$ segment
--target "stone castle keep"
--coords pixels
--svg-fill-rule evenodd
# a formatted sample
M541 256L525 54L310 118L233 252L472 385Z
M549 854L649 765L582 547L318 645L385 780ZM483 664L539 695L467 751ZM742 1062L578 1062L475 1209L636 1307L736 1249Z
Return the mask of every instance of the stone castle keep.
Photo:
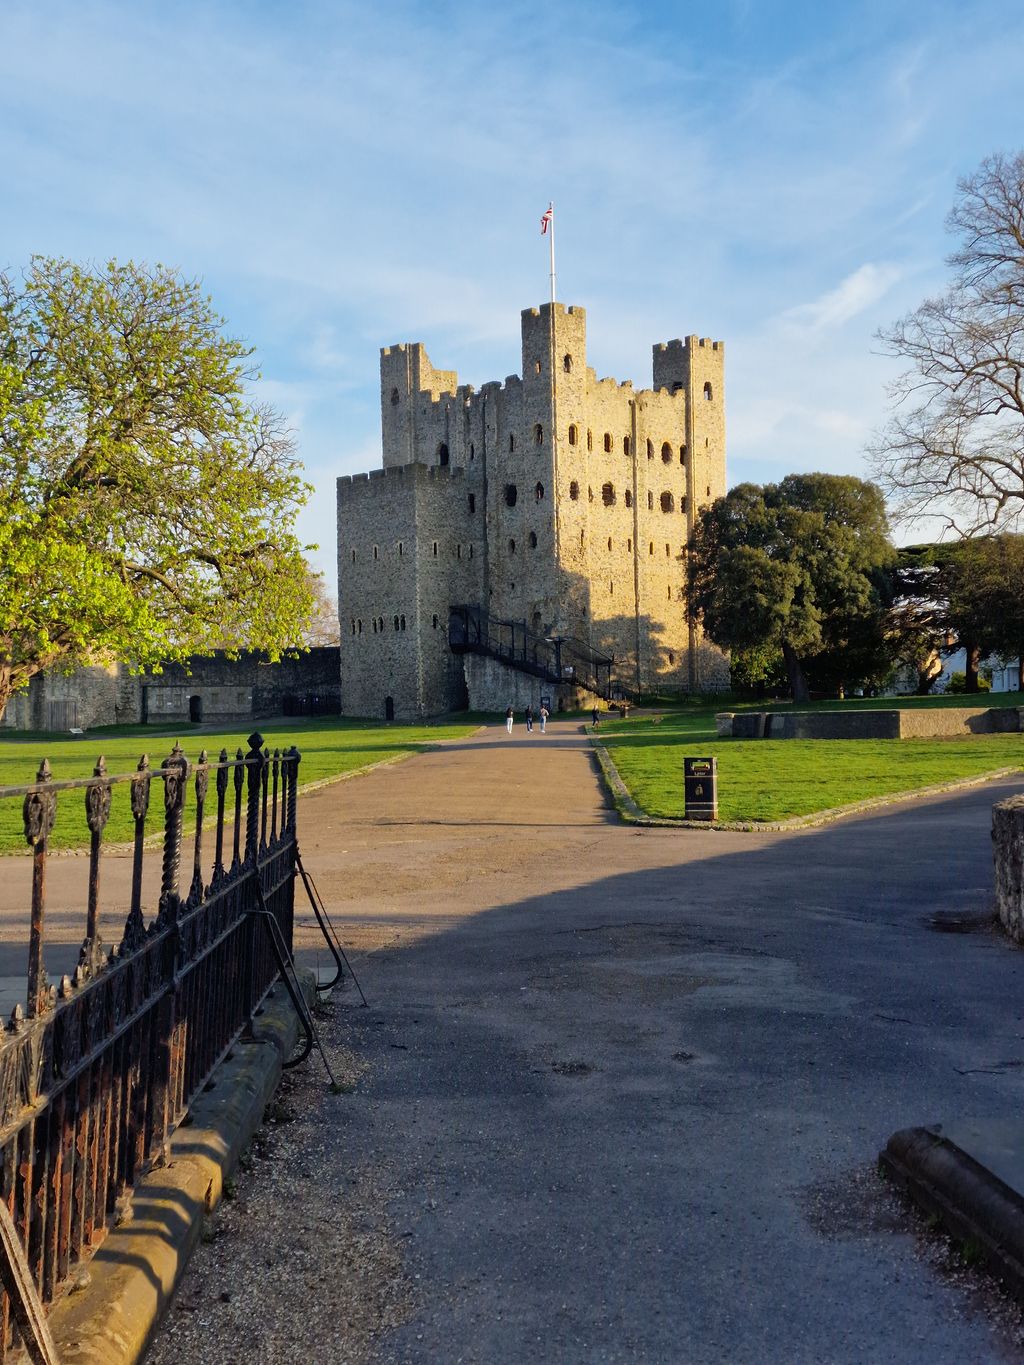
M684 550L697 509L725 493L724 344L692 336L653 347L653 389L635 390L632 383L599 378L587 365L585 310L550 303L522 313L522 373L475 390L449 371L435 369L421 343L388 346L381 351L383 469L338 479L338 544L342 706L350 715L420 717L455 708L493 709L550 696L553 689L519 663L564 640L563 656L611 658L610 683L628 693L661 689L708 691L728 685L728 663L687 625ZM453 650L468 621L485 623L482 635L513 642L512 660ZM559 678L577 680L560 656Z

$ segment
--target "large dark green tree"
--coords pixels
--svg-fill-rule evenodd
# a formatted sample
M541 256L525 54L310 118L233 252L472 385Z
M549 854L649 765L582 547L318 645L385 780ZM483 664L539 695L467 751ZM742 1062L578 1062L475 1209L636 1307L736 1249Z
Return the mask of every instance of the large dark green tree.
M848 475L793 474L774 485L741 484L700 512L688 549L689 612L711 640L724 648L745 650L772 645L781 650L794 700L807 700L809 669L832 689L864 682L885 671L886 576L895 554L889 539L883 498L876 486Z
M299 640L313 601L307 569L294 529L295 515L307 496L289 434L276 413L251 401L251 349L230 336L198 284L167 268L113 263L90 270L63 260L34 258L23 277L0 276L0 715L13 691L45 668L110 657L146 666L216 647L258 646L274 656Z

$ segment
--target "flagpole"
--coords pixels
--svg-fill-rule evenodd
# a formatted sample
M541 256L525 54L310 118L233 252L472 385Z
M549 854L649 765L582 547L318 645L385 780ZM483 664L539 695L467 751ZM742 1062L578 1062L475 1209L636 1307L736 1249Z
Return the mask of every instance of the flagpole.
M556 299L555 247L555 225L553 205L553 200L549 203L550 223L550 280L551 302L553 306Z

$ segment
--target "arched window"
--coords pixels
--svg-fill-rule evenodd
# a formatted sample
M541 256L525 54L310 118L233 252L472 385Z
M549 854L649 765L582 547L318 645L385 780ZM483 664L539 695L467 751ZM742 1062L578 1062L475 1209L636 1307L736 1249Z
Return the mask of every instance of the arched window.
M516 542L514 538L510 538L508 542L508 551L510 555L514 554L516 550Z
M508 447L510 452L514 451L515 445L515 439L514 434L510 434L509 439L509 443Z
M535 486L535 501L538 503L544 499L544 486L539 480Z
M355 547L351 551L351 560L354 564L356 561L357 554Z
M664 463L668 464L672 462L673 454L671 446L667 441L663 443L661 451L661 457Z
M529 534L529 544L530 548L537 548L537 537L535 532L531 531Z
M711 381L706 381L703 387L703 393L705 400L712 401L713 399L713 393Z
M574 425L570 425L568 429L568 441L570 446L576 446L578 442L578 428Z
M711 489L709 484L706 488L706 496L709 497L711 496Z
M363 624L360 618L357 622L357 633L361 635L362 631L362 626Z
M514 507L517 502L517 488L515 484L506 484L504 491L505 504L509 507Z
M681 465L685 465L686 459L686 451L687 449L685 443L679 447L679 461Z
M575 480L570 483L569 494L571 500L576 501L579 497L579 483Z
M391 405L397 405L400 400L400 396L398 388L394 387L391 392L390 399Z
M469 546L469 557L471 560L474 556L474 550L472 542Z
M592 451L593 447L593 436L592 431L588 429L587 434L587 447L588 451Z
M603 447L606 453L610 453L613 447L613 443L611 433L607 432L604 435Z
M469 452L469 457L470 461L475 460L475 447L474 443L470 443Z
M670 602L672 599L672 589L670 584L667 589L667 598Z
M646 443L647 455L648 460L653 459L654 449L653 441L648 438Z
M543 444L543 429L540 423L534 425L534 437L535 445L539 446Z
M623 455L629 456L631 451L630 442L630 438L628 435L623 437Z
M627 552L632 553L633 546L631 538L627 538Z
M399 541L397 546L399 558L403 556L403 543Z
M616 499L614 487L609 481L602 486L602 501L605 506L614 506Z
M437 614L433 614L432 619L432 627L437 630L438 624L438 618Z
M372 629L373 633L377 633L377 621L375 617L372 622Z
M398 615L396 614L393 619L393 623L394 631L398 633L399 627L400 619Z
M674 511L674 499L671 492L666 491L661 494L660 504L662 512L666 513Z
M400 628L403 632L406 630L406 619L403 614L400 619Z
M438 447L438 461L440 466L447 467L450 462L450 452L447 444L443 442Z
M613 596L614 590L614 583L610 581L609 586L609 594Z
M375 544L373 547L373 559L376 561L378 558L378 548Z
M572 358L571 354L565 354L563 358L563 371L569 374L572 370Z
M633 504L633 498L631 490L627 489L624 494L625 507L631 508Z
M438 557L438 542L434 541L432 547L432 551L433 557Z
M355 618L351 618L351 632L354 636L356 633L356 622Z
M670 557L671 552L669 543L665 543L665 553L667 558Z
M475 494L471 493L468 496L468 509L471 514L475 513L475 509L476 503Z
M653 496L653 491L648 490L647 498L648 502L648 510L653 510L654 503Z
M687 510L687 499L685 495L681 495L680 500L680 509L681 513L685 514Z
M460 542L457 546L457 558L461 560L462 554L461 556L462 547Z

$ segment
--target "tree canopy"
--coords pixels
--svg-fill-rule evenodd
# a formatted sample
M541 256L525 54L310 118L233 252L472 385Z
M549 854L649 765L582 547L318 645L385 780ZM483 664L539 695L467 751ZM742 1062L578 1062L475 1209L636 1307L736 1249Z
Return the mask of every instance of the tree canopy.
M274 657L299 640L313 603L306 565L294 528L295 516L310 491L301 478L291 438L277 413L251 401L251 349L230 336L199 284L170 269L112 262L91 270L64 260L37 257L20 279L0 274L0 715L11 693L44 668L108 657L150 666L216 647L260 647Z
M949 260L955 274L945 294L925 300L917 310L879 334L888 352L909 365L891 389L895 412L873 446L874 473L893 500L895 515L906 520L935 515L961 534L1014 528L1024 516L1024 151L1013 156L995 155L985 160L975 174L959 182L957 199L946 224L961 242Z
M830 686L850 685L884 669L884 610L886 603L886 571L894 558L881 494L874 485L850 476L794 474L774 485L741 484L700 512L688 550L689 610L711 640L724 648L746 650L772 645L782 651L794 699L803 700L808 697L807 666L816 666L822 682Z

